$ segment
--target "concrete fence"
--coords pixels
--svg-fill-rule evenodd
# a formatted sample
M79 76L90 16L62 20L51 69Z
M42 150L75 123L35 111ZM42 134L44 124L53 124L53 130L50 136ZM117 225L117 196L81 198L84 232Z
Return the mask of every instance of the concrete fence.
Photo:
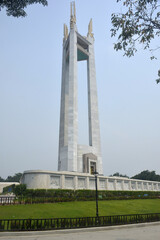
M86 174L82 173L66 172L62 172L40 171L35 171L31 170L33 171L25 171L22 176L21 183L26 184L28 189L75 189L73 190L82 189L87 189L94 190L95 188L95 179L94 175ZM140 180L125 178L118 177L114 177L98 176L97 183L98 181L98 189L101 190L118 190L139 191L160 191L160 182Z

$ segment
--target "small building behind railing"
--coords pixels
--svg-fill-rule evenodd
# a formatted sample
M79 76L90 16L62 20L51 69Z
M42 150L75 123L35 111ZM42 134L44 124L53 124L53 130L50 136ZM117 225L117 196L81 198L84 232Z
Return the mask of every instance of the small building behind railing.
M0 194L4 193L3 192L3 190L6 186L7 187L14 185L18 185L21 183L17 182L0 182ZM12 192L12 187L10 187L10 191L7 192Z

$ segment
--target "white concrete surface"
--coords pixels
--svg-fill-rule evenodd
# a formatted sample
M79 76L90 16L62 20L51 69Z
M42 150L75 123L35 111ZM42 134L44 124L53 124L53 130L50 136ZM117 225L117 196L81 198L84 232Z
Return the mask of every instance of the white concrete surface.
M78 33L76 23L76 15L74 7L74 16L71 12L70 27L70 33L68 34L68 29L65 24L64 30L63 49L62 72L61 97L60 123L59 136L59 148L58 167L58 171L71 171L84 173L84 154L88 154L93 153L97 158L95 162L96 170L99 174L103 174L102 163L100 137L99 119L98 112L98 100L97 95L96 74L95 68L94 45L94 36L93 38L91 23L87 37L83 37ZM83 89L87 91L88 97L88 111L89 133L89 145L78 145L78 96L77 61L87 61L87 69L88 89ZM89 174L91 170L90 165L90 161L87 162L89 166L87 171Z
M73 190L80 189L95 189L95 180L94 175L89 174L85 173L71 172L64 171L58 172L47 171L35 170L31 170L29 171L25 171L22 176L21 181L21 183L26 184L28 189L75 189ZM128 191L126 190L135 191L160 191L160 182L157 182L141 180L132 179L117 177L112 177L100 176L99 174L98 179L98 189L101 190L123 190Z
M159 240L160 238L160 223L148 223L146 224L137 224L121 226L106 227L98 228L79 229L71 230L63 230L40 232L28 232L22 233L24 232L18 233L0 233L0 240L22 240L26 239L33 240L71 240L105 240Z

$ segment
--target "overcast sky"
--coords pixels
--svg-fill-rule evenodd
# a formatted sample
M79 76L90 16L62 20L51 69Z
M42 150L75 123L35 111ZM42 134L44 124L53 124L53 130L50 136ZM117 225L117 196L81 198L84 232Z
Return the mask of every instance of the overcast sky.
M27 170L57 170L58 160L58 148L61 82L63 25L65 22L69 27L70 13L70 0L49 0L48 8L37 4L27 8L28 17L19 19L6 16L5 10L0 10L0 176L4 178L10 175ZM118 172L132 176L146 169L155 171L160 175L160 86L155 83L159 67L159 60L151 61L149 52L144 52L140 46L139 51L133 58L123 57L123 53L114 51L113 46L114 40L110 35L112 12L121 12L122 8L113 0L76 0L77 26L80 35L87 36L89 18L93 18L93 29L95 40L95 54L99 109L104 176ZM86 62L78 62L79 104L79 143L88 144L88 138L86 72ZM158 41L155 40L154 45L158 46Z

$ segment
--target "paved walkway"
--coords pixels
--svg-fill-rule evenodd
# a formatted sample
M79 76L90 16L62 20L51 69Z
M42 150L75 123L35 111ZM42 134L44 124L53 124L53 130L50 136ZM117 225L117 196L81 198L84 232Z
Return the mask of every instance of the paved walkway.
M121 226L94 228L82 229L53 231L41 232L32 232L12 233L0 233L0 240L54 240L159 240L160 238L160 223L149 223L147 224L140 224Z

